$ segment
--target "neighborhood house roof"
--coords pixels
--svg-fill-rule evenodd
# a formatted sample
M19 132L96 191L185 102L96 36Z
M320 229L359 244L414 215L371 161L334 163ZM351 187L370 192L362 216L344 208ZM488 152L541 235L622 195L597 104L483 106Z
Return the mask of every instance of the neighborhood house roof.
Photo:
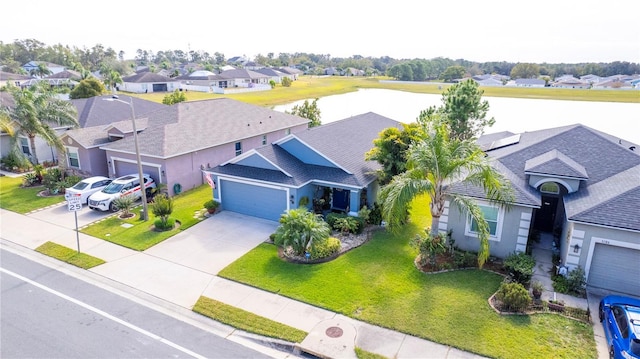
M583 125L578 124L567 126L521 133L519 142L503 147L485 151L495 163L495 167L509 179L516 193L516 203L520 203L524 197L536 196L539 207L540 194L528 184L528 176L534 174L551 177L567 177L582 180L578 191L564 196L564 206L568 220L629 230L640 231L640 217L637 212L640 207L640 152L637 146L631 143ZM452 188L455 192L481 198L485 197L481 192L455 183ZM495 135L489 135L492 139L480 138L477 143L486 143L496 140ZM522 193L528 195L521 198Z
M312 181L321 181L352 186L358 188L364 187L377 178L376 172L381 166L375 161L366 161L364 157L366 152L373 148L373 142L385 128L403 126L398 122L374 113L370 112L349 118L312 128L286 137L270 145L259 148L234 159L211 170L216 173L230 175L298 187ZM271 164L270 168L242 164L244 160L252 156L256 156ZM315 154L315 160L310 160L295 151L288 151L287 148L301 148L305 151Z
M230 99L226 98L178 103L146 115L149 123L146 129L138 135L140 152L144 155L161 158L168 158L195 151L238 141L274 131L283 130L308 123L307 119ZM111 151L133 153L133 138L128 137L100 148Z

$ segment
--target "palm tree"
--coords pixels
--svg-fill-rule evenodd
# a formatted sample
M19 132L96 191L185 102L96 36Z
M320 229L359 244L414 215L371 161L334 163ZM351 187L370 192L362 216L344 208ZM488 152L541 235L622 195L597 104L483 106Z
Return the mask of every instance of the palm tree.
M440 120L436 120L425 125L425 135L423 140L413 144L409 147L407 155L407 171L393 177L392 181L381 189L382 214L393 231L406 220L410 203L416 196L425 194L429 196L432 219L430 234L434 238L438 233L439 220L445 209L445 199L450 198L452 203L468 213L478 224L478 234L480 241L480 249L478 255L479 268L483 265L489 255L489 227L478 204L470 198L451 192L449 185L458 181L468 184L482 187L490 202L506 206L513 201L512 190L507 180L491 166L482 150L471 140L450 139L448 126Z
M14 86L8 86L8 90L14 98L15 106L11 108L2 108L3 115L7 116L11 122L16 136L26 136L29 140L31 155L31 160L34 165L39 163L34 139L38 136L42 138L50 145L64 152L64 145L51 125L74 127L78 126L76 109L70 102L58 99L51 90L47 82L41 82L31 88L21 89Z

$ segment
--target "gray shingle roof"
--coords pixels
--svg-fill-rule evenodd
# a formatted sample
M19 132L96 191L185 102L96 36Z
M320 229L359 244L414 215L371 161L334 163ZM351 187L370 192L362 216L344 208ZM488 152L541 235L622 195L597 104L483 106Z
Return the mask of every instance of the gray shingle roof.
M214 99L179 103L152 113L147 114L149 123L146 130L139 134L139 145L141 154L163 158L170 158L178 155L233 142L275 131L281 130L308 123L307 119L261 107L226 98ZM134 147L132 138L126 138L108 145L106 149L131 153Z
M581 185L578 191L564 197L565 209L568 219L593 224L640 231L640 222L638 212L640 205L640 150L632 151L629 148L632 144L583 125L576 124L568 126L522 133L519 143L487 152L488 155L498 160L510 172L514 174L512 183L521 187L529 187L526 173L527 161L537 158L537 162L529 162L529 169L535 168L534 163L541 162L551 168L550 172L567 171L574 171L583 176ZM554 157L553 149L562 154L547 162L542 160Z
M587 179L588 177L586 170L584 167L561 152L555 149L526 161L524 169L526 173L532 173L581 179Z
M133 75L122 78L123 82L132 83L140 83L163 82L175 82L176 80L171 78L154 73L144 71L146 72L140 72Z
M316 127L298 133L278 143L289 140L299 140L323 156L340 166L341 168L312 165L306 164L276 144L255 149L258 153L292 176L288 177L282 172L257 168L229 163L212 169L212 172L243 177L298 187L310 181L321 181L337 183L362 189L376 178L375 171L381 167L374 161L366 161L363 155L373 147L373 140L378 138L380 132L389 127L395 127L402 128L402 124L398 122L371 112L349 118Z
M125 95L119 95L119 99L127 103L121 103L114 101L109 101L112 95L106 95L88 98L71 100L72 104L76 107L78 115L78 122L81 128L97 126L104 126L116 122L126 120L131 118L132 114L131 108L128 104L133 100L133 106L137 118L146 117L147 114L158 110L167 108L168 106L163 104Z

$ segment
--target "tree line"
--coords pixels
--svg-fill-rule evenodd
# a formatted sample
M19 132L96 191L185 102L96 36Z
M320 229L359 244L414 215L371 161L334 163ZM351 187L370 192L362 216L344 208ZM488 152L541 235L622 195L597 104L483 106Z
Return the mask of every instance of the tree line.
M333 57L329 54L299 53L257 54L251 61L259 65L275 67L288 66L295 67L311 75L323 75L325 68L334 67L339 73L348 74L351 68L364 71L367 76L386 75L404 81L450 80L463 77L484 74L498 74L518 78L527 78L545 76L552 79L560 75L569 74L576 76L591 74L604 77L621 74L628 75L640 73L640 64L623 61L616 61L609 63L563 63L551 64L517 63L504 61L484 62L439 57L431 59L395 59L388 56L380 57L368 57L357 55L345 58ZM224 54L219 52L210 53L202 50L168 50L158 51L138 49L133 59L124 59L124 52L99 44L89 48L80 48L73 46L58 44L50 46L35 39L23 39L8 43L0 42L0 65L3 72L21 73L21 66L30 61L44 61L66 66L70 69L92 71L116 71L122 76L129 74L138 66L148 66L152 71L162 69L170 70L192 63L198 64L207 70L214 71L227 64L228 60Z

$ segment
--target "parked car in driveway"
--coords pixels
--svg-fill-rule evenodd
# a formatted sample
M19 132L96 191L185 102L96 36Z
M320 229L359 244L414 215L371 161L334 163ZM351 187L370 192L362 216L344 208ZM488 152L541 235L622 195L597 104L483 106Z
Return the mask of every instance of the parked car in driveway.
M136 200L142 197L141 196L140 183L138 174L132 174L120 177L114 180L102 190L91 195L88 201L89 208L97 210L105 211L109 210L113 212L118 210L113 201L121 196L132 195ZM150 198L154 189L156 188L156 184L152 178L147 174L143 174L144 183L144 187L148 198Z
M608 347L610 358L622 358L626 359L633 358L640 358L640 299L621 296L610 295L605 297L600 301L599 308L599 318L603 325Z
M94 176L82 180L77 183L73 186L65 189L65 194L72 196L81 196L81 204L87 204L88 198L93 194L103 189L112 182L112 179L102 176Z

